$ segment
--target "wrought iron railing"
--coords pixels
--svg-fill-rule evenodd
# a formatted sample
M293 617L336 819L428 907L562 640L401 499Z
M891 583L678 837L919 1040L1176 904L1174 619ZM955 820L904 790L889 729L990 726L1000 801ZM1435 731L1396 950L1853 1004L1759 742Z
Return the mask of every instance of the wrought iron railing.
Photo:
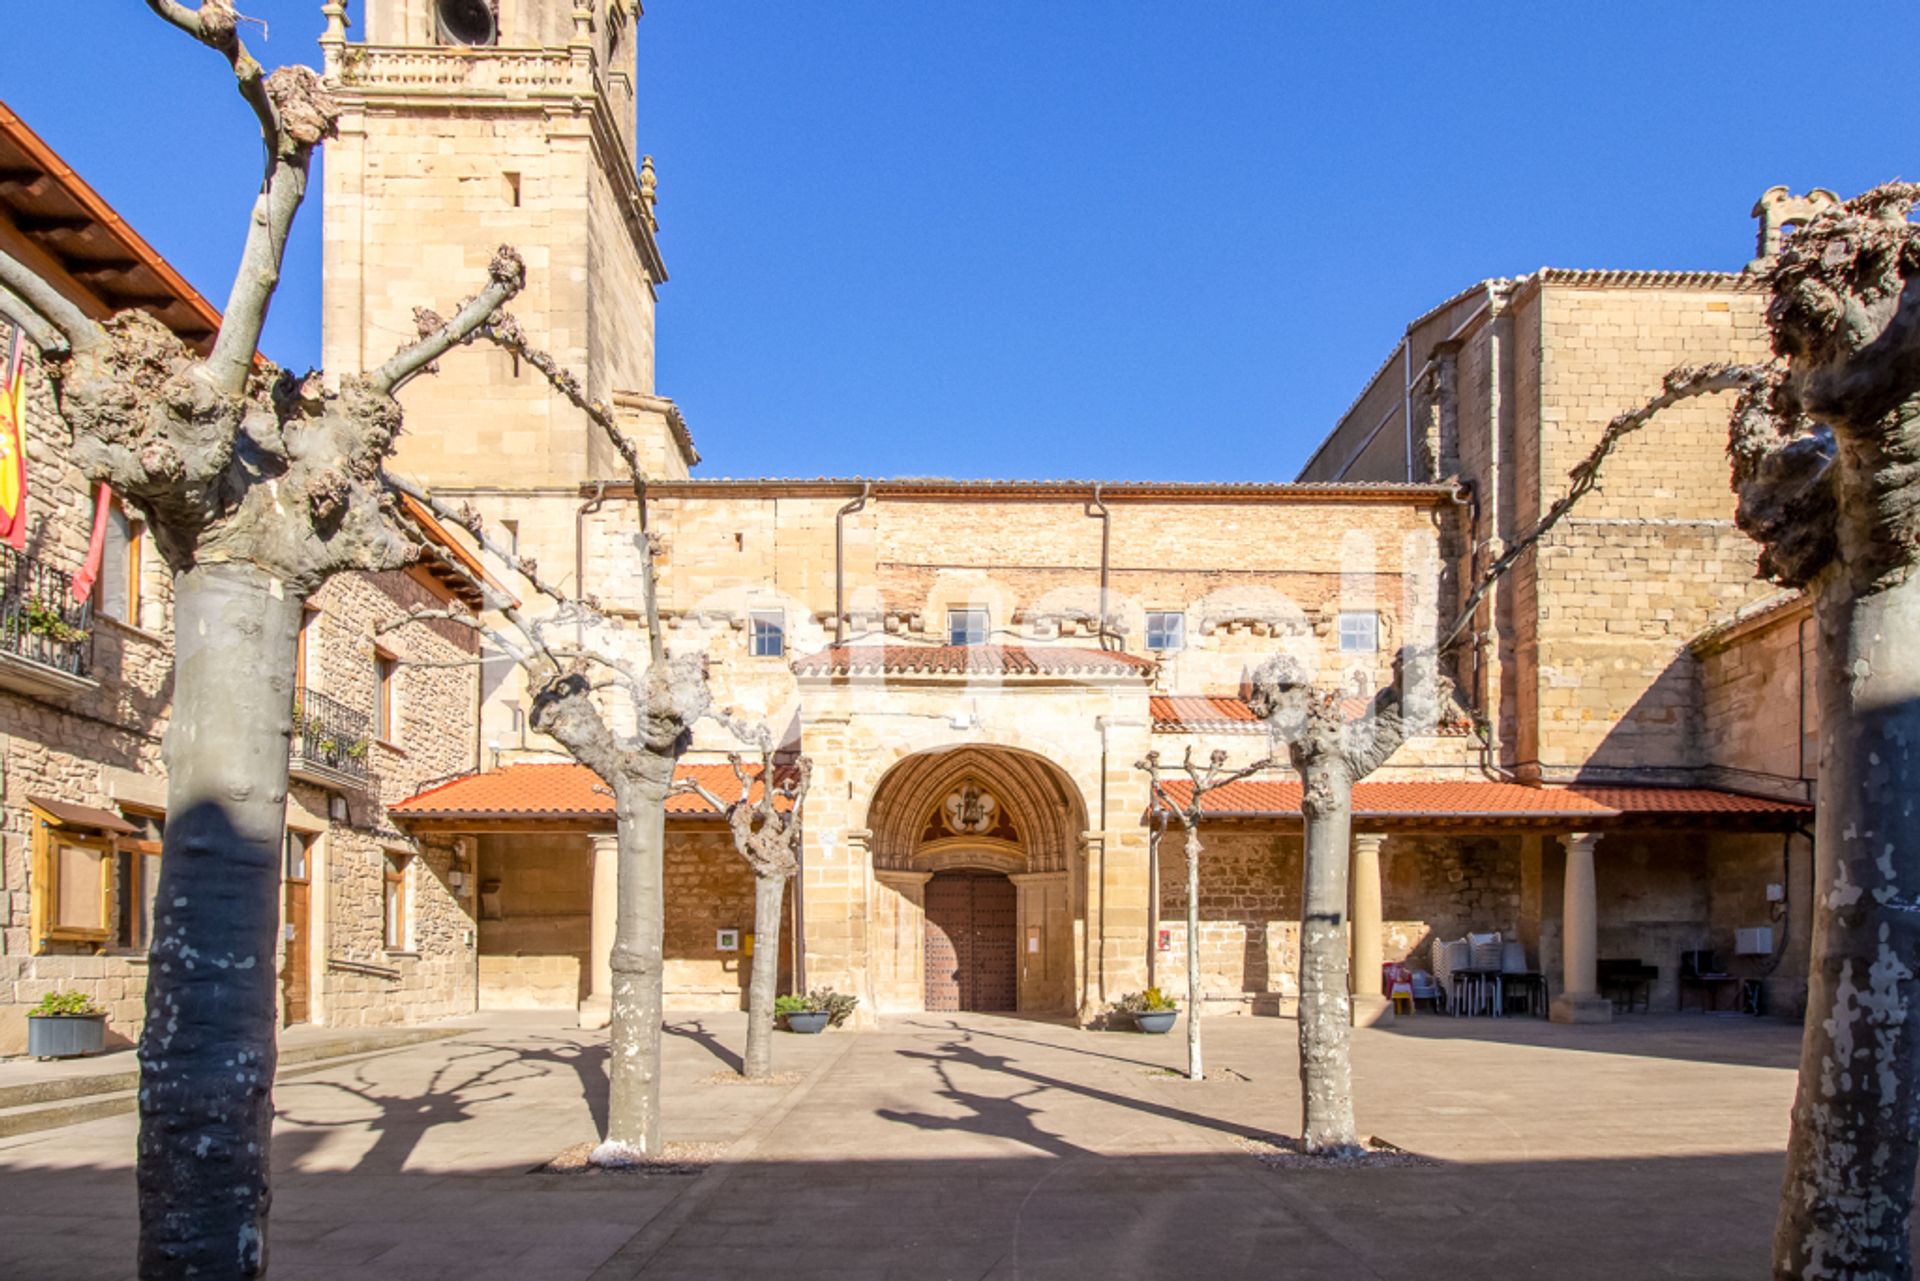
M368 760L372 739L370 717L312 689L296 689L291 760L292 767L318 769L346 781L363 784L368 776Z
M0 543L0 651L41 664L78 677L86 677L91 661L91 602L74 600L71 574L42 563L39 559Z

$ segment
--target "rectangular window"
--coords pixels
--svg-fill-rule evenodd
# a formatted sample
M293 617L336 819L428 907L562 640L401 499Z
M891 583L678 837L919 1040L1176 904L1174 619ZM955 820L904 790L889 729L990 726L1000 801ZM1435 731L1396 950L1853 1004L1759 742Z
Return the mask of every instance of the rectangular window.
M397 676L399 663L397 657L387 651L375 649L375 736L383 742L393 742L397 734Z
M118 874L115 944L122 948L144 952L150 945L154 916L153 909L157 892L165 820L158 814L130 813L128 819L143 829L138 836L124 837L118 841L115 854Z
M97 612L130 626L140 626L141 568L144 528L141 521L129 514L117 497L111 500L100 569L95 588L95 607Z
M392 951L408 950L408 872L411 855L389 852L384 855L383 905L384 939L386 949Z
M1339 617L1339 647L1341 652L1354 653L1372 653L1378 651L1378 613L1368 612L1342 612Z
M953 608L948 611L949 645L981 645L987 643L989 628L988 610L982 607Z
M35 824L31 911L33 945L36 950L49 941L104 943L113 941L116 912L115 882L117 869L112 844L101 832L61 827L43 818Z
M315 652L318 630L317 618L319 612L315 607L305 606L303 611L299 629L296 652L295 690L315 689L314 676L317 670L317 656Z
M305 882L310 879L310 852L314 837L310 834L289 830L286 834L286 856L285 877L288 881Z
M1176 611L1148 611L1146 615L1146 645L1148 650L1159 652L1176 651L1184 648L1184 613Z
M785 653L784 634L784 614L777 611L753 611L750 615L750 655L757 657L780 657Z

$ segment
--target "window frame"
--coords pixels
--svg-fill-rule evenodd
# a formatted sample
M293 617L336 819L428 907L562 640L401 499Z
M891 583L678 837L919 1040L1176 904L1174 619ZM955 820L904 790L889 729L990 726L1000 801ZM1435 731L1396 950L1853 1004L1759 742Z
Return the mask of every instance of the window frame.
M991 613L985 605L948 606L947 615L947 637L949 646L971 646L988 644L991 636ZM972 627L968 626L962 631L956 631L956 622L962 618L977 615L980 621L977 640L971 638L975 633Z
M748 652L750 657L761 658L783 658L786 653L785 620L784 610L751 610L748 616ZM774 647L770 650L763 649L763 638L771 634ZM762 632L763 625L770 627L770 632Z
M1339 611L1336 626L1338 652L1345 654L1376 654L1380 652L1381 619L1378 611L1367 610ZM1348 620L1365 620L1368 625L1369 643L1364 646L1348 644Z
M321 612L318 607L309 603L303 605L301 621L298 626L296 648L295 691L318 690L313 678L317 665L309 648L317 642L319 620Z
M160 871L159 866L163 849L165 816L164 812L121 804L131 822L147 825L148 835L141 837L120 836L114 843L116 867L116 894L113 947L118 951L144 955L151 946L154 922L152 909Z
M99 829L68 824L32 805L34 820L32 858L32 889L29 906L31 951L42 955L48 943L90 943L104 949L114 941L117 923L117 860L114 838ZM92 852L97 858L99 882L96 901L97 926L62 925L61 897L63 892L58 863L61 846L71 846Z
M398 684L400 658L382 647L376 646L374 652L374 736L377 741L391 746L398 740L399 699Z
M1184 610L1147 610L1145 618L1145 647L1149 652L1170 653L1183 651L1186 647L1185 619ZM1155 621L1175 620L1175 638L1172 644L1155 644Z
M382 903L383 947L387 953L406 953L412 951L412 905L411 866L415 856L410 852L382 849Z
M113 494L109 501L109 523L120 518L127 526L124 562L125 580L115 583L105 571L108 559L103 551L101 571L95 581L93 595L93 611L125 626L140 629L145 529L144 521L135 513L126 508L118 494ZM117 605L109 605L118 596ZM108 538L113 537L110 524Z

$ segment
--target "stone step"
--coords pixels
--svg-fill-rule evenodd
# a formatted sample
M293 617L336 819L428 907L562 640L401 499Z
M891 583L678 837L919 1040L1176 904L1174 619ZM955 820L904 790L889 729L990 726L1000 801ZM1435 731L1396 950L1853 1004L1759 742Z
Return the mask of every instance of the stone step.
M0 1138L64 1126L133 1111L137 1105L138 1069L79 1074L0 1087ZM310 1074L344 1064L380 1057L418 1044L455 1037L465 1028L424 1028L354 1032L282 1047L275 1080Z

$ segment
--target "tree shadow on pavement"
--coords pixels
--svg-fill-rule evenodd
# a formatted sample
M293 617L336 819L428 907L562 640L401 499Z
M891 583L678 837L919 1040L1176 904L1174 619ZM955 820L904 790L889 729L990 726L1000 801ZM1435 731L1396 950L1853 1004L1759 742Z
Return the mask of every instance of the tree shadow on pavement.
M743 1070L743 1057L726 1046L698 1020L691 1020L678 1023L665 1023L662 1028L667 1034L693 1041L704 1048L729 1069L737 1074Z

